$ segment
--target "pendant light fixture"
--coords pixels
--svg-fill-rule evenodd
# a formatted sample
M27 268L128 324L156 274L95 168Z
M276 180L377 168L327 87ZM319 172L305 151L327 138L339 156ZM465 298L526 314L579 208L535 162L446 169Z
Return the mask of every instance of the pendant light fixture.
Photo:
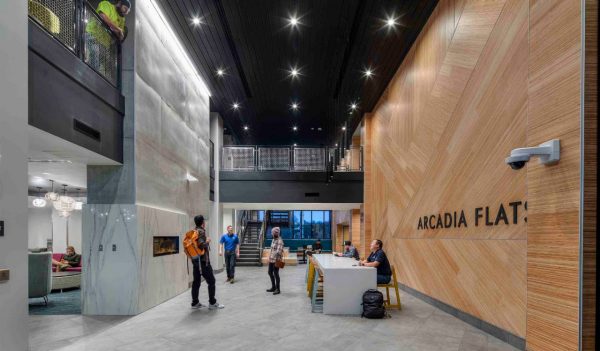
M79 201L80 195L80 188L77 188L77 198L75 202L74 203L74 210L82 210L83 204L83 202L81 201Z
M59 194L55 192L54 191L54 182L53 180L49 180L51 183L51 192L46 193L45 195L45 199L51 201L57 201L59 197Z
M40 196L42 187L37 187L38 191L37 197L32 201L33 206L38 208L42 208L46 206L47 202L46 201L43 197Z
M66 190L67 186L65 183L63 186L63 195L59 196L58 200L53 202L54 209L59 212L59 216L64 217L69 217L71 213L74 209L75 200L73 198L66 195Z

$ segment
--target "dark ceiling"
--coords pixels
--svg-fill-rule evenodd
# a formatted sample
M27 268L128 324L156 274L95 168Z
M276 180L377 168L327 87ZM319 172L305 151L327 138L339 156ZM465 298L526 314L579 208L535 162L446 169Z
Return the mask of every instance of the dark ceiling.
M342 127L347 124L349 133L357 126L363 113L371 111L407 53L436 4L438 0L308 0L302 1L278 0L162 0L161 5L174 28L187 47L211 92L211 110L221 113L230 132L237 136L241 144L272 145L276 144L329 145L342 140ZM301 74L295 79L290 78L289 70L296 66ZM385 26L387 18L395 18L396 25L392 28ZM363 72L370 67L375 75L365 79ZM293 28L289 22L292 17L298 18L299 24ZM351 114L350 105L355 101L359 108ZM300 104L297 112L290 109L293 102ZM223 68L225 75L219 78L216 71ZM236 101L241 105L237 111L231 107ZM199 18L200 24L193 24L193 18Z

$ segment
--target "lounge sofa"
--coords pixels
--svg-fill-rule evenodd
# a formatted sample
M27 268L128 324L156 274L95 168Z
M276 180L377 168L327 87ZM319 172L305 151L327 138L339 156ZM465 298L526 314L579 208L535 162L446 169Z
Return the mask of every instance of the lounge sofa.
M61 261L64 255L64 253L53 253L52 255L52 259L57 261ZM65 269L64 271L68 271L79 272L82 270L81 265L80 265L76 267L70 267ZM55 273L57 271L58 267L55 266L52 268Z
M47 305L48 299L48 295L50 292L52 287L51 272L51 252L41 252L39 253L29 253L28 257L29 283L29 298L35 298L42 297Z

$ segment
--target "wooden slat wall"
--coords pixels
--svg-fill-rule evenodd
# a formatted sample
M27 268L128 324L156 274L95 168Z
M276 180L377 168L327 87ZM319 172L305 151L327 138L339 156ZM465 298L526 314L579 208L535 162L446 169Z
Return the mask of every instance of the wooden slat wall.
M583 289L582 350L587 351L596 350L596 310L597 250L597 206L598 194L597 190L598 144L597 136L598 128L597 112L598 100L598 1L587 0L585 6L585 65L584 120L585 124L584 131L585 148L584 153L584 190L583 265Z
M367 169L365 176L365 219L367 232L371 227L373 237L381 237L402 283L522 337L526 335L526 238L525 211L519 212L519 224L474 227L473 208L488 205L497 210L499 204L526 200L526 171L513 171L502 162L512 149L527 144L526 131L528 72L528 3L520 0L494 1L463 1L441 0L439 4L374 111L365 121L367 135L365 149ZM469 218L469 227L432 230L416 230L419 216L463 210Z
M366 165L363 245L373 237L382 237L402 283L526 339L528 350L577 350L579 341L579 257L581 66L581 1L488 1L442 0L371 115L365 116L363 136ZM584 238L584 304L583 349L593 349L593 313L595 302L595 266L596 136L597 46L591 44L586 50L587 73L586 88L586 180ZM472 226L458 229L417 230L417 220L421 216L464 209L468 213L476 207L488 205L492 207L518 200L528 201L528 212L521 211L518 225L480 226ZM535 145L553 138L561 138L561 162L553 167L540 166L536 159L519 172L509 169L502 161L514 147ZM597 41L597 2L588 1L588 27L596 26L596 37L587 36L586 41Z
M527 168L527 185L529 205L528 222L527 271L528 275L527 294L527 349L544 351L561 350L579 350L579 253L580 179L581 65L581 1L544 0L540 1L530 1L530 38L528 132L528 145L535 145L554 138L561 139L561 159L559 165L547 167L531 161Z

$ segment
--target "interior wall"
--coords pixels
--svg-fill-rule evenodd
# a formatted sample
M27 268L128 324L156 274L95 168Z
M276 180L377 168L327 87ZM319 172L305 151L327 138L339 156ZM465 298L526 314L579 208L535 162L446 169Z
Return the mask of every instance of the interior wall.
M528 350L579 350L581 236L582 225L581 169L593 169L590 190L595 191L595 160L584 167L582 149L593 158L597 157L595 133L588 133L592 139L582 143L582 17L583 1L463 1L441 0L372 114L365 117L363 137L366 161L364 218L365 236L381 235L401 283L526 340ZM512 170L503 161L513 148L536 145L555 138L561 141L561 161L555 166L544 166L534 159L521 170ZM595 239L595 222L589 221L588 243ZM595 244L586 246L588 260L595 258ZM597 128L595 111L586 113L594 116L589 128ZM594 293L591 279L584 297ZM591 331L590 313L585 317L589 335ZM584 303L595 307L595 302L590 296ZM586 20L597 23L597 8L594 16ZM585 341L584 349L593 349L591 342ZM588 276L596 271L586 264ZM464 224L460 223L462 210L465 214ZM456 210L460 221L452 220ZM597 73L589 80L597 81Z
M503 162L511 149L527 145L528 32L529 4L520 0L494 1L463 1L441 0L376 107L365 122L367 171L365 175L365 223L369 237L363 245L366 252L371 236L381 238L401 283L525 339L526 331L527 231L523 204L527 199L525 170L514 171ZM464 210L466 225L432 229L419 227L419 221L447 213L454 219L455 210L459 217ZM484 216L488 205L494 223L501 204L511 219L487 226L482 218L475 225L476 209ZM522 203L514 222L509 203L518 201Z
M0 55L2 62L0 66L0 146L0 219L3 223L4 235L0 237L0 269L9 269L11 278L5 282L0 282L0 350L28 350L28 315L27 294L28 288L27 241L27 161L28 90L27 55L28 49L27 2L18 0L0 1Z

